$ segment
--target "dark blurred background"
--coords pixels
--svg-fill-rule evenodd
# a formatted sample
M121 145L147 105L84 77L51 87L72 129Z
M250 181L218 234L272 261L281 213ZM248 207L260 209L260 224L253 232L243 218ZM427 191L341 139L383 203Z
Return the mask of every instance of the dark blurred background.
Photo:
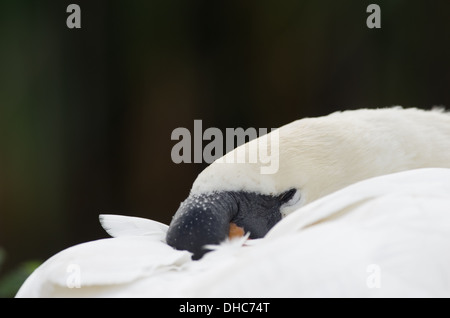
M64 1L2 0L0 6L0 281L29 260L43 261L64 248L86 241L107 237L97 221L99 213L112 213L145 217L168 223L179 204L188 194L192 183L205 164L173 164L170 154L176 142L171 140L171 132L179 126L193 131L193 119L203 119L203 127L244 127L267 128L276 127L302 117L324 115L337 110L398 105L427 108L437 105L450 106L450 0L421 1L401 0L379 1L210 1L161 0L141 1ZM366 7L373 2L381 6L381 29L368 29ZM81 29L68 29L66 8L71 2L81 6Z

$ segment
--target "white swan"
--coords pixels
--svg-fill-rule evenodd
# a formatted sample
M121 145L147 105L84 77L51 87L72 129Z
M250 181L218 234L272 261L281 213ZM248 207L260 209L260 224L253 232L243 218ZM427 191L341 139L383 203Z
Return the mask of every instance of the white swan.
M450 168L450 114L439 110L427 111L416 109L405 109L397 107L371 110L365 109L333 113L325 117L300 119L235 149L213 163L200 173L193 185L189 196L182 204L173 218L167 236L167 242L176 248L193 252L196 259L205 254L203 246L207 244L218 244L227 237L230 221L250 233L250 238L261 238L283 217L302 206L353 183L373 177L407 170L430 167ZM265 162L245 162L259 146L270 148L272 158L279 157L279 169L275 174L261 174ZM233 161L245 163L228 163L227 157L237 158ZM260 140L271 141L272 145Z
M194 182L190 195L180 206L169 227L149 220L104 215L101 220L104 227L114 238L79 245L55 255L30 277L19 292L17 296L30 295L36 285L34 296L45 295L140 296L164 296L233 295L232 286L239 286L236 296L271 295L277 296L336 295L337 290L346 295L373 295L366 289L355 289L355 285L341 281L342 285L330 283L329 275L336 274L342 281L355 275L361 278L367 276L361 266L372 272L374 285L379 285L380 270L388 278L392 270L384 262L381 246L390 251L391 260L396 260L402 252L414 261L420 258L427 259L434 246L441 248L447 244L445 231L440 232L442 243L434 242L422 254L412 247L435 237L430 230L446 224L445 216L441 213L448 203L448 170L424 170L372 179L376 177L421 168L450 168L450 115L442 111L426 111L415 109L390 108L339 112L324 117L301 119L277 129L276 147L269 147L279 158L279 170L273 174L261 174L261 163L245 163L244 159L225 164L218 160L205 169ZM251 240L242 239L224 244L232 222L241 228ZM237 148L224 156L247 156L256 149L251 146L269 134ZM404 228L398 222L401 215L407 227L423 221L424 227L417 226L418 232ZM289 278L309 287L296 289L288 283ZM388 241L400 246L397 254L388 249ZM429 259L439 263L447 258L433 254ZM284 272L266 280L263 273L269 275L272 270ZM392 287L383 290L383 295L397 295ZM399 227L399 243L395 232L390 232L393 223ZM207 254L205 246L220 245L215 251ZM443 294L434 288L423 288L425 293ZM213 281L221 288L213 291L208 284ZM417 241L422 231L430 236ZM272 287L264 289L258 281L267 283ZM339 264L334 271L329 268L329 263ZM330 284L321 283L323 273ZM436 190L435 183L443 185L443 190ZM393 278L402 279L397 274L395 264ZM407 235L412 244L401 241ZM303 227L306 215L311 221ZM202 259L197 262L190 261L191 252L194 259ZM402 286L397 292L403 293L407 290ZM375 205L382 211L373 213ZM222 277L233 273L225 282ZM367 183L357 183L368 178ZM410 187L405 180L415 185Z
M450 297L450 169L437 168L415 170L377 177L357 183L327 196L295 211L275 225L263 239L249 240L245 237L226 241L197 261L192 260L189 252L176 250L167 245L164 240L167 226L142 218L108 215L101 216L102 225L115 237L82 244L67 249L50 258L31 275L19 290L17 297L313 297Z

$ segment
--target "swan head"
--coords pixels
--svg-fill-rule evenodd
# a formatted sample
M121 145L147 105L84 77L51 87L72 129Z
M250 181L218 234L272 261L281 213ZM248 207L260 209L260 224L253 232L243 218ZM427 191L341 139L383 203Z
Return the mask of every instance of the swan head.
M354 183L372 177L422 167L448 165L448 157L441 162L437 159L442 147L431 148L427 138L413 138L414 134L420 134L421 124L425 132L430 122L443 121L443 127L448 127L450 117L446 114L415 109L388 108L373 110L364 109L353 111L337 112L324 117L300 119L236 148L214 162L199 174L193 185L189 196L180 206L173 218L166 236L167 243L177 249L191 251L197 260L207 252L205 245L218 244L228 237L230 223L234 223L252 238L261 238L283 217L306 204ZM269 153L277 162L276 168L267 173L267 161L259 160L253 162L248 158L260 158L261 153ZM427 154L420 150L425 146L429 149ZM411 121L416 121L417 125L411 125ZM400 141L410 139L408 143ZM424 139L425 145L419 143Z

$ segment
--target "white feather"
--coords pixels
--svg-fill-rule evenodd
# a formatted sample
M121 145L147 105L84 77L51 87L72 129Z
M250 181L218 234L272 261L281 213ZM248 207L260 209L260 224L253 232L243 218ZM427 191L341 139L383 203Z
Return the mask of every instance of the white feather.
M166 271L175 270L184 263L191 261L191 254L186 251L176 251L161 241L142 236L127 236L115 238L103 239L73 246L55 255L40 266L27 280L17 295L19 297L61 297L68 296L73 297L77 296L88 297L106 297L127 294L127 286L136 282L148 276L160 274Z
M144 236L157 238L161 241L165 242L165 237L168 227L167 225L159 222L143 218L117 215L106 214L102 214L98 217L102 226L107 233L113 237L134 236Z
M16 297L80 296L85 297L329 297L450 297L450 291L450 195L450 169L420 169L365 180L320 199L293 212L281 221L262 239L251 241L235 240L225 242L198 261L191 261L189 253L172 249L159 239L151 236L124 236L91 242L72 247L50 258L29 277L20 290ZM68 288L67 280L72 273L66 273L69 264L79 264L81 271L81 288ZM373 275L378 275L375 286L371 280Z

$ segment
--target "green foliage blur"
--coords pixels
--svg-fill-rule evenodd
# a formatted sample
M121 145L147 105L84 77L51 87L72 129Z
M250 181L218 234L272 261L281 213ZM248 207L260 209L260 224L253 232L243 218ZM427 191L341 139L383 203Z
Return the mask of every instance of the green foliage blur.
M40 261L27 261L20 264L15 268L4 275L1 276L0 281L0 298L11 298L15 296L18 290L22 284L31 273L40 265ZM4 263L6 256L6 252L0 247L0 273L2 269L2 264Z

